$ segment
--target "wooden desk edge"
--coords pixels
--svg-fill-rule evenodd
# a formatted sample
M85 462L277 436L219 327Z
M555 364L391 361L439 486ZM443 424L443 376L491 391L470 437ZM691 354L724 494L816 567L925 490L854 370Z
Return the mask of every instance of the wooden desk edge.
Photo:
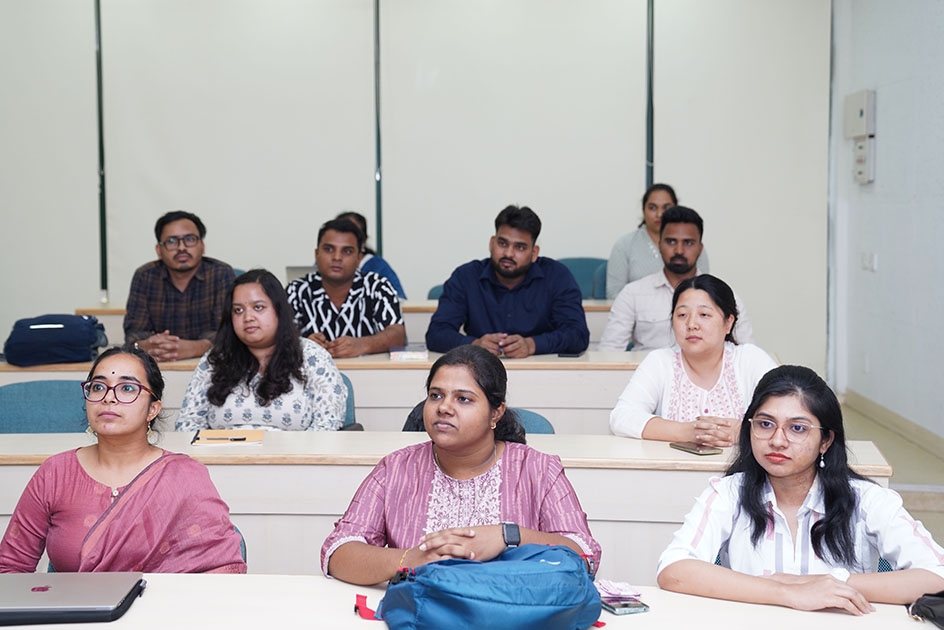
M231 452L223 453L193 451L188 454L194 459L206 465L316 465L339 466L374 466L388 453L368 454L324 454L306 453L290 454L262 454L255 452L235 453ZM564 467L572 469L597 469L707 472L723 473L727 466L727 461L693 461L629 459L610 459L575 457L561 457ZM0 466L27 465L40 465L53 454L0 454ZM892 477L892 468L886 464L852 465L853 470L866 477Z

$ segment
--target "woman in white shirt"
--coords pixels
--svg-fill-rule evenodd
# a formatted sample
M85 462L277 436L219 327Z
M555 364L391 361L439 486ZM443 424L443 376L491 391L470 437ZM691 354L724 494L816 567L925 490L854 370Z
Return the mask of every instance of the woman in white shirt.
M656 440L692 442L727 447L736 443L739 421L759 379L777 364L763 350L751 344L737 345L732 332L737 321L738 311L734 293L725 282L711 275L705 274L683 280L676 288L672 302L672 324L677 346L651 351L638 367L610 415L610 429L616 435Z
M848 466L840 404L826 383L807 367L782 366L768 373L759 383L740 428L738 456L723 478L713 478L659 560L658 584L664 589L730 600L781 605L799 609L842 608L853 614L865 614L873 609L869 602L910 603L923 593L944 590L944 551L904 508L899 495L856 474ZM885 560L893 571L878 572L880 558Z
M347 390L331 356L315 342L300 337L284 288L273 274L263 269L255 269L237 277L226 299L227 311L224 315L212 349L202 357L190 380L176 425L177 430L257 428L285 430L337 430L343 425L346 410Z

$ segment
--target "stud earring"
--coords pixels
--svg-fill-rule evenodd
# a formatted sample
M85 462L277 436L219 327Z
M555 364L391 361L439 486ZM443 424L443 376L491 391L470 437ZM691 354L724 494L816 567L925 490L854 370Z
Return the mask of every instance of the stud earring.
M819 467L820 469L824 469L826 467L824 459L824 455L822 452L820 455Z

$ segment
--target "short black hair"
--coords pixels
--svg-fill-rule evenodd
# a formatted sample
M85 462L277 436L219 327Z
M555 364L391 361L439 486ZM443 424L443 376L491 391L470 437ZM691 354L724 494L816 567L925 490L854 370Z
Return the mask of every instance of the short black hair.
M328 230L332 230L343 233L349 233L355 235L359 252L363 250L365 240L365 234L354 222L349 219L333 219L323 224L319 230L317 240L318 247L324 235Z
M156 240L160 243L162 233L167 224L180 220L185 219L192 221L198 230L198 234L202 241L206 234L206 229L200 218L196 214L181 210L176 210L167 213L158 219L155 225L155 232Z
M662 215L660 230L660 237L668 224L677 223L694 224L698 229L700 240L703 236L703 221L699 214L693 209L683 206L676 205L667 209Z
M495 226L496 232L501 227L506 225L512 228L528 232L532 235L532 244L536 243L542 227L541 221L537 214L532 211L529 207L525 206L507 205L498 215L495 220Z

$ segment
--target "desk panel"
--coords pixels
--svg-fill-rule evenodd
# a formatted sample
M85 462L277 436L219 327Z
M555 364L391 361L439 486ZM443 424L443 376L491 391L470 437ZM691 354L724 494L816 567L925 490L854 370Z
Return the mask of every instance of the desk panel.
M168 450L187 453L207 465L212 478L248 543L251 573L317 573L321 544L349 503L354 491L384 454L426 439L425 433L269 432L261 445L190 446L191 434L166 433L159 444ZM600 576L643 584L654 583L656 561L709 479L726 469L726 455L702 457L676 451L664 443L597 435L533 435L528 443L538 450L560 456L604 553ZM92 442L85 434L0 435L0 522L9 517L32 471L49 455ZM850 460L857 471L886 486L892 470L871 442L850 442Z
M504 361L508 374L509 405L533 410L547 417L558 433L574 433L609 434L608 415L645 353L633 352L588 352L577 358L562 358L555 355L539 355L521 359L508 359ZM408 413L425 395L424 386L430 367L439 354L431 352L430 359L423 361L391 361L388 353L336 360L337 367L350 378L354 388L357 419L368 431L395 431L401 429ZM0 384L33 380L85 380L91 363L59 364L21 368L0 362ZM198 363L197 358L159 364L165 380L164 407L167 413L162 428L172 427L193 371Z

